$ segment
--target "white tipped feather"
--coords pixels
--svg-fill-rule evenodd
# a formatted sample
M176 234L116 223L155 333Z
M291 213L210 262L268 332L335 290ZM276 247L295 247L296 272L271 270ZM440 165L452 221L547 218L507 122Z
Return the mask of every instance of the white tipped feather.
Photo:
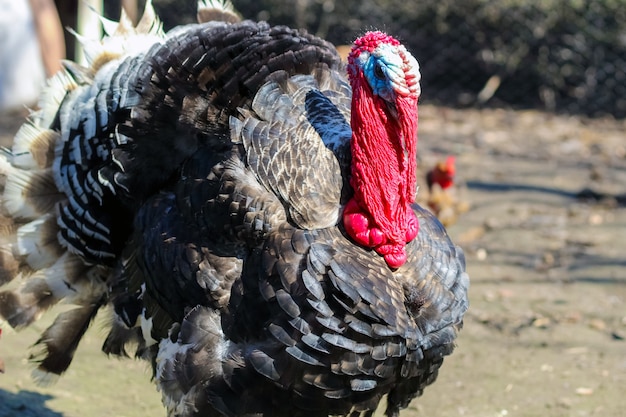
M60 164L60 160L58 157L62 154L64 143L69 140L69 134L72 118L76 117L73 111L75 103L80 101L83 96L86 96L85 89L79 88L68 92L68 93L63 106L59 110L57 118L58 117L61 128L61 140L57 141L55 153Z
M12 152L5 148L1 148L0 155L0 175L5 176L9 176L12 172L14 168L13 167L10 162L12 158Z
M220 21L233 23L241 20L241 17L234 7L230 0L199 0L197 4L197 19L199 23L203 23L213 21Z
M58 132L37 126L30 120L23 124L14 137L13 148L13 158L12 162L14 166L24 169L41 168L46 168L51 166L54 153L54 144L60 136Z
M156 15L152 6L151 1L147 1L145 6L144 13L137 26L133 27L132 23L123 9L118 23L100 17L106 34L102 39L89 38L81 35L72 29L68 29L76 38L83 48L86 60L93 73L106 63L129 54L136 54L145 51L154 44L163 40L165 36L161 22Z
M12 217L22 219L34 219L51 211L56 203L60 200L61 196L56 188L51 169L33 170L24 170L14 167L7 163L6 159L0 157L0 173L8 174L2 201L5 208Z
M17 277L19 273L20 265L19 261L15 257L13 251L13 243L5 243L0 246L0 287L12 281Z
M143 337L145 341L147 347L157 344L157 341L152 337L153 319L152 317L146 319L146 312L145 307L140 316L140 324L142 332Z
M197 6L198 10L203 9L212 9L230 12L235 12L235 8L230 0L199 0Z
M152 0L147 0L144 9L143 13L141 18L137 24L135 30L138 33L150 34L158 37L163 38L165 35L163 28L163 24L157 15L152 5Z
M101 22L104 32L106 36L113 36L115 33L118 27L120 22L117 22L113 20L105 18L104 16L98 15L99 18ZM122 7L122 12L123 14L124 10Z
M89 38L80 34L71 28L67 28L68 32L70 32L76 39L79 43L83 50L86 61L91 66L98 56L104 53L104 48L103 48L99 39L95 39Z
M65 97L68 91L73 91L78 85L73 76L66 70L61 70L47 80L46 86L43 90L38 103L39 111L31 115L32 123L38 126L46 128L50 126L56 116L60 104Z
M4 318L21 326L28 324L36 320L50 307L60 302L71 305L88 306L103 295L107 289L102 274L106 272L104 267L92 267L88 269L81 259L74 255L66 252L63 256L59 257L55 263L49 267L38 271L27 277L17 290L12 292L15 300L14 314Z
M56 221L52 214L48 214L20 227L17 231L17 242L15 246L16 255L20 256L24 256L27 263L32 269L37 270L49 267L54 264L63 251L56 238Z
M193 369L204 377L194 378L197 382L217 377L223 373L222 364L238 347L225 339L219 315L215 310L201 306L197 306L188 313L178 331L178 337L173 341L172 329L168 338L162 339L159 344L159 348L155 362L155 378L158 388L162 394L162 400L168 411L169 415L181 416L193 413L195 395L195 391L203 388L201 382L189 387L189 380L185 380L186 376L180 377L180 369L191 364L203 364Z
M178 415L174 413L180 406L183 391L179 385L173 373L173 368L179 355L184 355L191 345L185 345L181 346L178 342L171 342L170 338L163 338L159 344L159 350L155 362L156 366L155 373L155 381L157 381L157 389L162 393L162 401L167 411L168 416Z
M48 286L44 278L30 276L20 273L15 281L23 281L16 290L5 290L0 293L0 298L2 302L0 305L0 313L3 319L7 321L13 328L20 329L26 327L40 318L44 312L59 301L50 291Z
M36 384L41 387L46 387L54 385L60 377L60 375L51 372L47 372L39 368L35 368L31 373L31 377Z
M13 162L15 166L22 168L30 168L34 166L34 160L32 165L27 161L23 161L22 164L16 163L16 159L25 154L30 154L29 148L31 144L37 137L43 129L29 121L26 121L20 128L14 136L12 150L14 155Z

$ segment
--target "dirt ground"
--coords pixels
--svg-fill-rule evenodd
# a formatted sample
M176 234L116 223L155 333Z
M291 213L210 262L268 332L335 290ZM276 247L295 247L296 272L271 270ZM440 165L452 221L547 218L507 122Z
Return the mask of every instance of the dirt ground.
M479 110L457 110L428 106L420 106L420 151L423 167L448 154L457 154L458 178L464 185L461 194L472 206L449 231L455 241L465 249L472 283L470 291L471 307L455 353L445 361L439 379L401 415L405 416L535 417L588 416L619 417L626 415L626 168L626 123L609 120L586 120L531 111ZM0 341L0 355L6 363L6 374L0 374L0 417L117 417L162 416L166 415L145 364L132 360L107 359L99 350L103 339L102 321L95 324L80 347L71 369L54 385L43 388L36 385L29 376L31 366L26 360L28 348L50 320L44 317L42 323L19 333L5 330ZM0 122L5 141L15 127L17 118L5 116Z

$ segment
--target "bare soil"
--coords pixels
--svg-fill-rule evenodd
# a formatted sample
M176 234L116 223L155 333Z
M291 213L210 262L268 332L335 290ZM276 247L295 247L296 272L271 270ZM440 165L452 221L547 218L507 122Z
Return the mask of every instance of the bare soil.
M423 105L420 109L420 151L423 167L448 154L456 154L461 194L472 206L449 230L454 240L465 249L472 283L470 291L471 307L455 353L446 360L437 382L401 414L406 417L589 416L620 417L626 415L626 137L626 122L610 120L593 120L528 111L485 110L457 110ZM80 347L72 367L54 386L38 387L29 376L28 350L51 318L45 317L42 322L17 334L5 327L0 344L0 356L6 362L6 372L0 375L0 417L44 417L165 416L146 364L137 361L108 358L99 351L104 335L102 319L94 324ZM21 117L4 114L0 120L0 138L6 145Z

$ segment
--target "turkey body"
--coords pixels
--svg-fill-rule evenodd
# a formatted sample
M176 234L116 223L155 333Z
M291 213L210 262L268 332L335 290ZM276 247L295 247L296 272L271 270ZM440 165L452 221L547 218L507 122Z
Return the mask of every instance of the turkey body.
M4 284L22 276L28 283L0 293L0 313L14 327L28 326L49 306L62 300L77 306L61 315L42 337L43 355L36 357L41 372L60 375L67 367L80 338L101 306L113 305L112 329L102 348L109 354L127 355L127 349L137 345L137 355L152 361L155 380L170 416L266 416L370 415L387 394L387 416L394 416L435 379L445 355L451 354L466 311L468 279L462 250L453 244L436 218L414 203L409 207L419 222L419 234L405 245L406 262L392 268L381 254L355 242L342 223L343 208L355 192L351 183L352 89L334 46L304 32L245 20L238 23L212 22L178 28L142 51L126 54L89 71L70 65L62 79L66 92L57 95L57 105L34 116L20 134L2 166L6 179L4 198L5 216L14 222L11 235L4 237L2 263ZM19 138L27 137L28 151L21 152ZM35 252L27 242L43 242Z

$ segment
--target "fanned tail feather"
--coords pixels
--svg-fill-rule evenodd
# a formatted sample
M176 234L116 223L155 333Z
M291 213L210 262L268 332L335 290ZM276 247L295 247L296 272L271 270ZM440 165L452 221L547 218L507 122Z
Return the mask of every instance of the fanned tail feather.
M55 381L57 377L67 370L72 360L79 343L104 301L95 297L89 305L74 308L68 311L59 314L52 325L43 332L39 340L35 343L34 350L29 359L39 365L33 372L33 378L39 385L47 385Z
M14 254L24 261L32 270L40 270L52 266L62 255L64 251L57 239L58 229L55 218L50 212L34 220L19 227L16 233L16 242L14 248Z
M0 291L0 316L13 327L19 330L31 324L44 314L44 312L56 304L61 303L70 305L70 309L59 314L52 325L46 329L34 346L34 352L30 358L38 364L34 379L39 383L45 384L55 380L50 376L57 376L64 372L70 364L78 344L98 310L106 300L108 268L100 266L89 266L76 256L66 252L52 266L27 274L28 267L22 267L18 277L23 278L18 288Z
M219 21L233 23L241 21L242 19L241 15L236 11L230 0L199 0L197 8L197 19L199 23L214 21Z
M63 199L64 197L55 186L51 169L35 170L24 170L13 167L8 173L4 191L3 201L4 207L10 216L16 219L23 220L31 220L37 218L53 211L56 203Z
M66 253L51 266L28 275L23 268L21 273L23 281L17 289L0 291L0 315L14 328L22 328L31 324L39 318L47 309L61 301L65 303L80 306L86 306L92 304L94 299L102 297L106 292L106 268L98 266L89 267L80 259L74 255Z
M118 23L99 16L106 35L101 39L92 39L85 37L70 29L69 30L76 38L83 48L90 71L94 73L107 63L128 54L134 54L145 50L156 42L160 42L165 36L162 23L155 13L152 2L148 0L145 4L143 15L137 25L133 26L132 22L123 8Z
M118 315L114 315L113 321L110 325L110 329L102 347L103 352L107 354L122 357L131 357L127 350L132 349L134 350L133 356L138 357L142 357L146 347L145 339L143 337L141 326L130 327L125 323L119 319Z
M59 137L59 133L53 130L43 128L37 124L39 122L32 119L23 124L15 136L13 144L13 152L12 165L18 168L25 169L43 169L51 167L54 156L54 145ZM43 116L44 112L39 113Z
M106 79L112 72L109 65L106 71L100 71L107 63L144 51L165 38L162 26L152 7L151 2L147 1L143 17L135 27L123 13L119 23L101 18L106 34L102 39L88 39L76 34L86 51L88 66L84 67L69 61L63 62L63 69L48 80L39 100L38 105L15 135L11 149L0 149L0 294L0 319L19 330L33 323L55 304L67 305L43 333L35 345L31 359L38 364L34 378L41 383L50 382L67 369L82 337L100 308L109 301L108 283L113 275L113 269L84 259L81 252L67 244L68 233L72 234L72 243L83 242L84 236L108 243L107 227L88 215L80 218L85 202L83 192L92 193L90 198L98 200L97 191L66 182L76 180L70 176L61 178L55 172L67 165L83 163L88 165L94 161L67 158L68 152L108 152L107 148L95 148L88 133L103 128L95 123L106 123L107 112L111 111L106 103L78 112L85 107L82 100L93 100L96 94L109 88L123 90L124 86L109 86ZM137 328L126 328L121 339L143 343ZM124 346L111 345L108 350L121 355ZM60 215L74 222L65 226ZM70 131L78 126L83 130L74 130L70 138ZM125 90L118 94L124 98ZM76 115L83 118L76 122Z
M19 261L14 258L13 251L13 247L12 243L14 240L16 226L12 219L8 216L0 215L0 287L1 287L12 281L18 273L19 269Z

